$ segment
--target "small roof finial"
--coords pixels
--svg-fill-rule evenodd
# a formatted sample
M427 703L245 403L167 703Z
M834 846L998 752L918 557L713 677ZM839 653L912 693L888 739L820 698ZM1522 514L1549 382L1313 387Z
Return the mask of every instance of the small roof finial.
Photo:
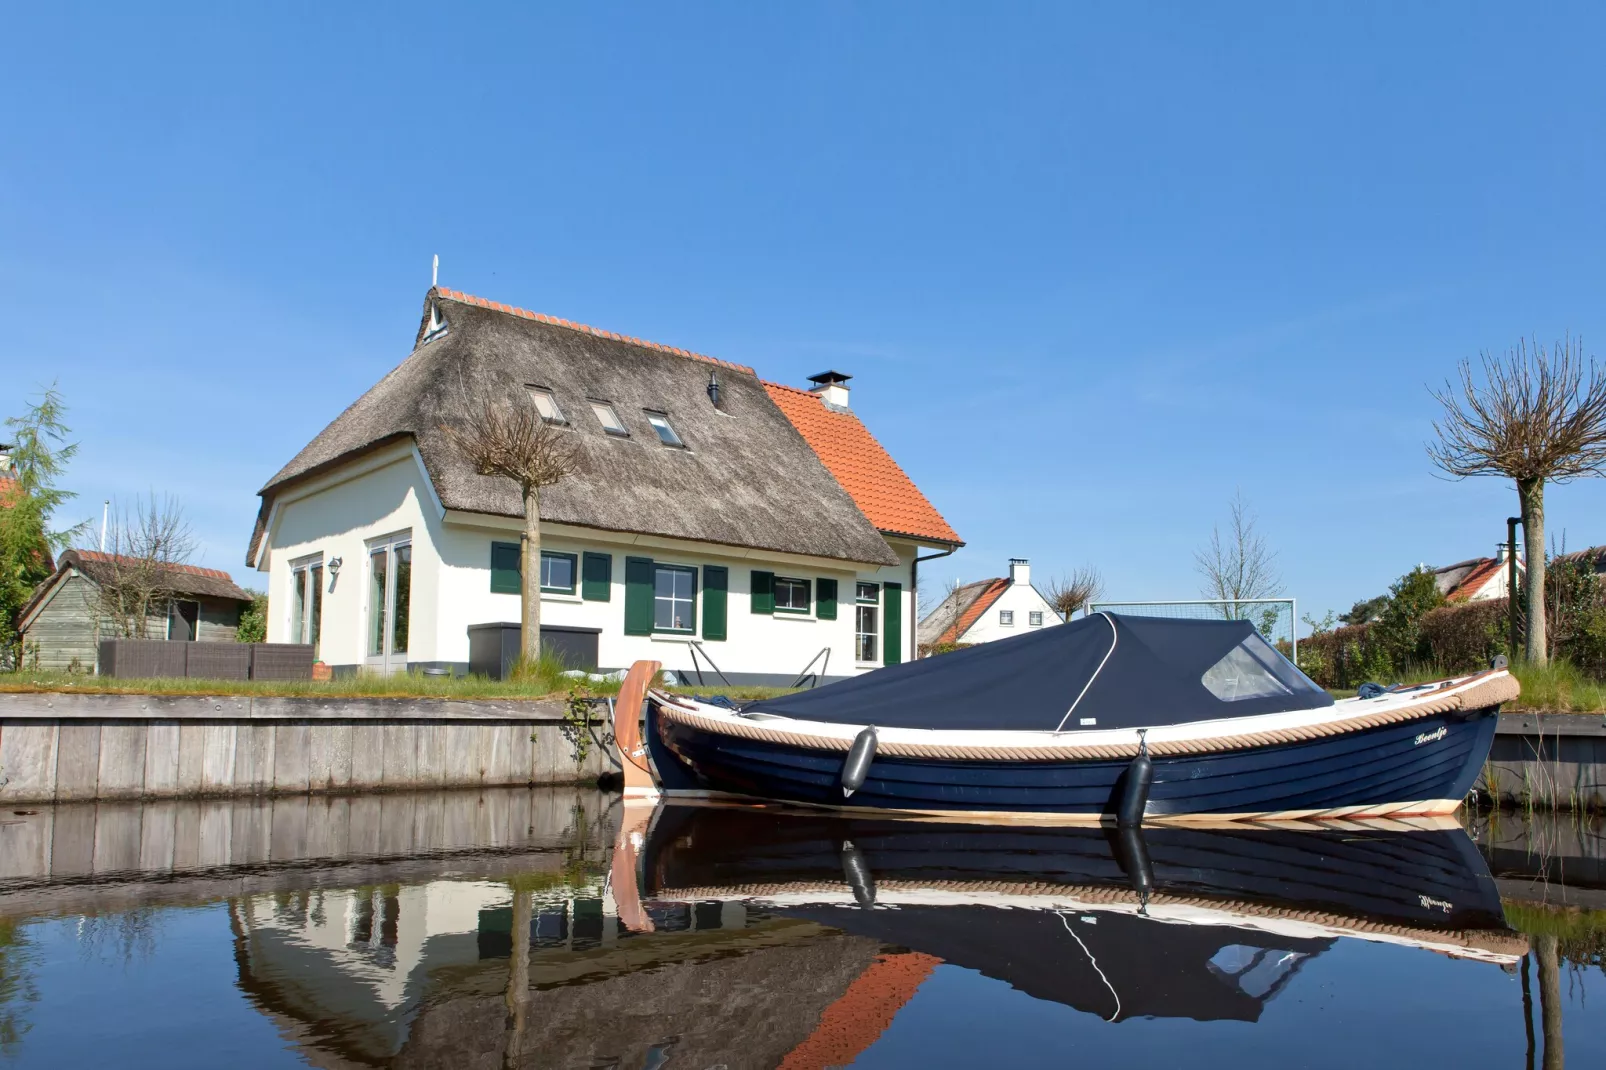
M439 258L438 254L433 255L432 272L432 288L438 287L438 280Z

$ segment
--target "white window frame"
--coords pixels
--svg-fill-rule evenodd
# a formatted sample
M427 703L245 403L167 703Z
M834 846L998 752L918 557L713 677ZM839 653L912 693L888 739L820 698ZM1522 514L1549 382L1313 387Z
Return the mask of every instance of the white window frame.
M589 403L595 416L607 434L617 437L630 437L630 431L623 422L616 407L610 402L596 399L589 399Z
M815 603L814 582L807 578L775 575L772 582L772 590L774 598L774 610L776 614L782 614L793 617L805 617L813 615ZM801 584L805 595L806 606L800 609L789 606L782 606L779 597L780 585L784 583L788 585Z
M553 392L549 388L532 385L526 385L526 390L532 402L545 423L557 426L567 425L568 421L557 401ZM551 409L550 416L543 408L543 400L547 408Z
M1014 627L1014 610L1000 610L998 623L1000 627Z
M1039 627L1043 626L1045 619L1044 612L1040 610L1028 611L1028 627Z
M408 650L398 651L394 650L397 571L395 564L397 551L405 547L410 551L410 572L417 567L416 555L411 554L413 547L412 533L410 529L365 541L365 568L364 585L365 611L362 617L361 649L364 664L369 670L385 674L404 670L413 644L414 632L412 615L411 580L409 587L409 623ZM373 605L373 558L379 552L385 553L386 567L384 605L377 608ZM376 612L383 614L380 653L370 653L370 638Z
M858 580L855 584L854 615L855 635L855 659L857 664L879 664L881 660L881 584ZM872 629L867 632L861 626L861 613L871 613ZM867 658L863 656L862 642L867 636L870 641L871 656ZM862 588L870 588L870 593L867 597Z
M324 578L327 574L323 554L319 553L300 558L291 562L291 587L288 610L289 616L289 641L293 643L306 643L307 625L312 624L313 637L310 641L314 647L314 659L318 659L321 653L321 632L322 586ZM312 617L312 606L315 600L310 597L314 589L309 583L315 572L317 576L317 620ZM307 611L303 618L298 621L296 613L298 591L301 596L303 609Z
M659 561L653 561L653 634L674 635L695 635L698 623L697 604L700 570L698 566ZM667 599L662 598L657 592L657 579L660 571L670 571L691 576L691 594L689 600L683 600L671 594ZM666 627L658 625L658 606L660 601L669 601L671 620L674 614L674 607L683 601L689 603L691 624L686 628Z
M669 421L669 415L661 410L643 409L650 425L663 446L670 448L682 449L687 448L684 440ZM668 439L664 438L667 431Z

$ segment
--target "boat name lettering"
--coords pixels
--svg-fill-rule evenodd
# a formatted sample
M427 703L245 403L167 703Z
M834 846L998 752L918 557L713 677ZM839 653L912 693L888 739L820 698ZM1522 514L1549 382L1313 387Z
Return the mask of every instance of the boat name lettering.
M1421 733L1416 736L1414 745L1421 745L1425 743L1437 741L1444 738L1447 734L1447 726L1441 726L1433 732L1427 732Z
M1447 901L1438 899L1425 895L1419 895L1419 900L1422 907L1427 908L1436 908L1447 914L1451 912L1454 908L1453 904Z

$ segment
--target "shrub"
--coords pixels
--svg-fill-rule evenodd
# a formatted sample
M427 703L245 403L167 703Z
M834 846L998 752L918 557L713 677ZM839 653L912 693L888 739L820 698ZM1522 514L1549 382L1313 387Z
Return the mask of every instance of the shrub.
M1432 664L1445 674L1475 671L1488 667L1494 656L1508 652L1508 617L1506 600L1502 598L1447 605L1429 611L1420 622L1421 637L1429 652Z
M1395 673L1405 673L1416 667L1432 663L1432 657L1421 631L1421 619L1430 611L1444 604L1444 597L1438 588L1434 574L1422 565L1401 576L1389 589L1388 603L1372 627L1372 639L1380 648L1387 665Z

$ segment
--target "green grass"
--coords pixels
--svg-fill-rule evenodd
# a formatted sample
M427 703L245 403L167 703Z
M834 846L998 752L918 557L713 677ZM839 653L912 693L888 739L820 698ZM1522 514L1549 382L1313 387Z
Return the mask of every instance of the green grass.
M1529 936L1557 936L1560 952L1569 960L1576 963L1597 962L1606 951L1606 911L1594 911L1555 907L1505 900L1503 905L1506 921L1513 928Z
M617 694L618 682L584 682L562 677L563 663L545 655L533 664L520 663L508 681L493 681L483 676L433 677L417 673L386 675L360 674L327 681L233 681L183 678L109 679L89 675L25 671L0 675L0 693L56 692L99 694L203 695L244 695L345 698L531 699L566 695L571 688L582 687L588 694Z
M1585 714L1606 714L1606 682L1591 677L1570 663L1558 660L1543 667L1522 663L1511 667L1522 688L1522 695L1508 709ZM1428 682L1466 673L1447 674L1440 670L1429 668L1410 671L1391 680L1379 682L1413 684ZM1333 689L1329 692L1336 698L1349 698L1355 696L1355 690Z

